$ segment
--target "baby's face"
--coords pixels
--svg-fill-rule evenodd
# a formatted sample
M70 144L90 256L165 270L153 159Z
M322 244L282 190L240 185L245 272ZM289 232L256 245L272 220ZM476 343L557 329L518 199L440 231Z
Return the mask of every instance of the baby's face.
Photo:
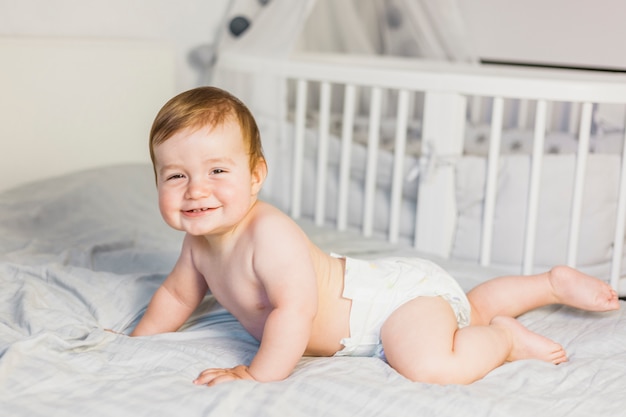
M226 233L237 225L244 217L256 199L260 186L258 177L250 172L249 157L238 124L230 120L224 124L213 128L187 129L177 133L167 140L154 148L160 211L167 224L176 229L195 235L212 235Z

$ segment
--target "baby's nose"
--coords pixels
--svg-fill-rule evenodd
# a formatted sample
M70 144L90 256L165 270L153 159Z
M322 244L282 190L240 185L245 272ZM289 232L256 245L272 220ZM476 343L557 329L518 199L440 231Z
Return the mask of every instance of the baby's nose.
M204 182L197 180L195 180L190 182L187 188L187 197L191 199L196 199L206 197L210 194L210 187Z

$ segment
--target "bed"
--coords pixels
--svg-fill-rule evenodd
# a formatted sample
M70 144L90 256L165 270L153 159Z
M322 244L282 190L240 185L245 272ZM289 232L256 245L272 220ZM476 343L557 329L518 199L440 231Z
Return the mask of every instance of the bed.
M224 416L436 415L441 416L612 416L624 414L626 319L623 309L608 313L587 313L560 306L545 307L519 317L526 326L563 344L571 361L556 367L533 359L506 364L469 386L440 386L408 382L382 361L372 358L303 358L289 379L272 383L235 382L208 389L190 383L206 367L228 367L249 361L259 345L209 294L180 332L140 338L127 337L176 259L182 237L161 221L146 146L150 119L172 91L171 53L167 46L124 41L4 39L0 45L16 66L10 77L22 87L11 92L25 102L46 101L54 107L59 95L83 91L86 85L108 83L112 68L125 67L114 83L119 90L104 87L93 101L64 100L64 112L88 123L66 122L53 129L40 111L26 119L34 132L2 126L0 213L0 400L3 416L151 415ZM296 56L283 63L250 56L222 56L221 70L273 79L278 104L269 115L251 101L264 135L271 176L263 195L293 216L316 243L328 251L364 258L390 254L427 257L444 265L467 290L483 280L510 272L531 271L550 263L570 263L589 270L621 290L624 211L623 152L544 154L540 151L506 156L491 144L486 156L464 152L469 96L495 97L489 142L497 143L501 97L582 102L580 142L589 144L592 105L586 103L626 104L626 81L622 76L531 72L455 67L437 68L417 62L365 58L345 61L339 56ZM355 85L397 89L397 132L409 131L408 90L425 94L418 123L419 144L406 144L406 134L394 132L393 146L385 149L352 144L349 111L338 134L330 128L332 102L328 90L316 98L297 96L307 86L329 82L336 92L347 80ZM51 64L38 66L39 73L25 72L19 63L39 61L42 49L69 54L54 73L74 70L77 62L90 62L88 82L78 75L52 83L58 90L44 94L32 77L49 77ZM121 111L107 136L84 143L112 114L101 103L122 98L137 112ZM18 120L24 110L10 106L16 97L2 95L3 110ZM538 105L535 140L543 138L543 104ZM316 116L303 105L310 101L321 104ZM522 219L501 219L514 206ZM566 202L556 213L550 198ZM44 153L37 158L29 158L38 147ZM96 108L99 119L85 119ZM84 59L95 46L100 51Z

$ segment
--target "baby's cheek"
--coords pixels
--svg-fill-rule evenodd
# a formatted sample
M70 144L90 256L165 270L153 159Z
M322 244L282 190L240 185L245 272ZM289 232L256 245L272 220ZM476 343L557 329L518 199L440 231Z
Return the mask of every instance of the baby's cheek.
M180 229L180 225L178 225L178 218L176 215L179 211L166 194L160 192L158 202L160 212L162 217L167 224L171 227L176 229Z

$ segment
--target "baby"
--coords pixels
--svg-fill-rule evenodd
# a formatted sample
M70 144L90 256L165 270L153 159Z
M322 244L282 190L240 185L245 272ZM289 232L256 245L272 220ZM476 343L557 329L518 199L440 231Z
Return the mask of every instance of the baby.
M256 123L247 106L227 92L213 87L201 87L180 94L168 101L157 115L150 132L150 151L155 174L161 215L169 226L185 232L181 253L171 273L155 293L146 312L131 335L138 336L177 331L209 291L261 344L251 363L228 369L205 369L194 382L210 386L232 380L276 381L288 377L302 356L376 356L386 360L397 372L414 381L437 383L471 383L507 361L532 358L558 364L567 360L565 350L558 344L523 327L514 317L535 308L556 303L593 311L606 311L620 308L617 294L606 283L563 265L538 275L501 277L485 282L465 294L454 280L438 266L423 259L395 258L367 261L330 255L317 248L290 217L257 197L268 172Z

